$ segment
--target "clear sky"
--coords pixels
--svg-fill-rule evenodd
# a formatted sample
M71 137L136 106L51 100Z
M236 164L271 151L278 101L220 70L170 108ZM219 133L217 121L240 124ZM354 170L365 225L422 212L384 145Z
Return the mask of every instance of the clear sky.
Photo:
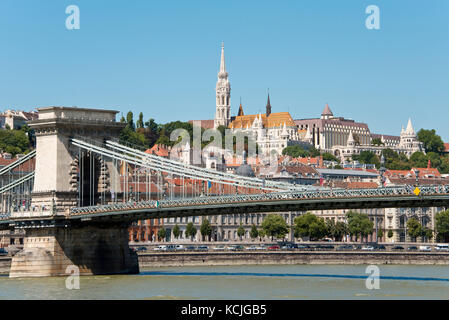
M224 40L227 70L230 74L232 114L237 114L240 96L246 114L263 112L269 87L273 112L288 111L296 118L318 117L327 102L335 115L368 123L372 132L398 135L410 116L415 128L434 128L449 143L449 0L414 1L410 0L351 0L343 1L301 0L289 1L237 0L217 1L83 0L0 0L0 110L12 108L27 110L53 105L116 109L124 113L131 109L136 116L142 110L146 120L153 118L158 122L197 119L213 119L215 110L215 87L219 66L220 44ZM365 26L367 5L377 5L380 9L380 30L368 30ZM66 30L67 5L77 5L80 9L80 30Z

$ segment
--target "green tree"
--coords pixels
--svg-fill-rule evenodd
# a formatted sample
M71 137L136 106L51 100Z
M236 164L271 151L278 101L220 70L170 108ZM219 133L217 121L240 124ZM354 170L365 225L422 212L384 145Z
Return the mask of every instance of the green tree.
M449 210L445 210L440 212L436 214L435 219L435 230L437 234L437 241L442 242L449 242Z
M212 228L208 219L204 219L202 222L200 229L200 232L204 240L205 237L207 237L210 242L210 237L212 233Z
M364 164L375 164L378 169L380 166L380 161L376 154L374 152L365 150L365 151L360 152L360 154L358 155L354 155L352 156L353 160L356 160Z
M394 234L393 232L394 231L390 229L387 234L388 238L392 238Z
M348 229L350 234L356 236L356 241L359 235L361 239L365 238L374 231L374 223L369 219L368 215L352 211L346 213L348 224Z
M416 218L412 217L407 222L407 232L410 237L416 242L416 238L422 235L422 226L418 220Z
M141 111L139 114L139 117L136 123L136 127L139 128L144 128L143 115L143 114Z
M135 131L135 125L133 119L133 112L131 111L130 110L127 114L126 120L127 126L127 127L133 131Z
M180 228L177 223L173 229L173 234L176 239L178 239L180 235Z
M433 237L433 230L427 227L423 227L422 230L421 236L423 240L424 241L428 241L432 239Z
M160 240L164 241L166 238L167 233L165 228L161 228L160 230L159 228L158 235L159 240Z
M293 158L302 157L307 157L309 156L309 152L301 147L302 146L294 145L292 146L287 146L287 147L283 149L282 153L283 155L287 155Z
M294 221L294 234L295 238L304 237L308 237L312 240L318 240L323 237L328 233L328 229L324 220L324 219L308 212L306 214L296 217Z
M193 239L195 236L197 232L197 230L192 222L189 222L186 227L186 231L185 232L186 236L191 238L191 241L193 241Z
M262 227L266 235L270 237L273 241L273 237L280 239L284 238L287 233L288 233L289 229L287 224L283 217L279 215L275 214L271 214L267 216L266 216L263 221L262 223Z
M262 241L262 240L266 235L266 234L263 228L261 229L259 229L258 232L259 240Z
M340 160L330 153L328 153L326 152L322 154L323 158L323 160L330 161L334 161L338 163L340 163Z
M250 236L252 239L256 239L259 235L259 232L256 226L256 225L253 224L250 231Z
M30 142L26 132L23 130L0 130L0 149L8 153L12 154L13 157L17 154L26 153L30 151Z
M384 144L381 139L382 138L374 138L373 140L372 138L371 144L374 146L379 146L384 145Z
M427 167L427 162L428 160L424 153L417 151L418 152L414 152L410 157L410 162L413 167L421 167L419 168Z
M241 223L237 231L237 235L241 238L239 239L242 240L242 238L245 234L245 230L242 225L242 223Z
M378 240L379 239L381 239L383 237L384 233L385 232L381 229L379 229L377 233Z
M344 237L349 233L347 224L341 221L338 221L335 225L335 230L333 236L333 238L337 241L342 241L343 237Z
M441 154L444 150L444 143L439 135L437 135L435 130L433 129L430 130L422 129L418 131L417 137L419 141L423 143L425 151L428 152L433 152Z

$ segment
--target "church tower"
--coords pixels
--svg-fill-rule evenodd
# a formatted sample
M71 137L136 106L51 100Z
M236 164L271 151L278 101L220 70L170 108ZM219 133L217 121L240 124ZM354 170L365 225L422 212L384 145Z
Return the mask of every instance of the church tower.
M221 125L228 127L231 118L230 113L230 84L228 78L228 73L226 72L224 52L224 45L222 42L221 53L221 57L220 70L218 74L218 79L216 87L216 112L214 122L214 129Z

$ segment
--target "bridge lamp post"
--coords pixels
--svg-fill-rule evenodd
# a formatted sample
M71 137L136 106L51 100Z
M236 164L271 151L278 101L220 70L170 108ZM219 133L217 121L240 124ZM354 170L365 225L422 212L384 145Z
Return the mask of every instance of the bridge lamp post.
M384 174L386 170L385 165L385 158L383 154L382 154L380 162L380 167L379 171L381 178L381 187L384 187Z
M419 169L415 170L416 186L417 188L419 185L419 175L420 171L418 170Z

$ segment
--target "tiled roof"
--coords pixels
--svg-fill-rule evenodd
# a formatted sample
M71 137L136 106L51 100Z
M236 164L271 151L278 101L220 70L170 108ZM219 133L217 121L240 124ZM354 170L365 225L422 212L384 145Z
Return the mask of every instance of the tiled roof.
M295 123L292 118L289 112L281 112L277 113L271 113L267 118L266 114L261 114L262 122L264 128L281 127L285 124L288 126L295 126ZM241 128L245 129L247 127L251 127L256 117L260 116L256 114L257 115L248 115L238 116L230 123L229 128Z
M213 129L214 127L214 120L189 120L188 122L193 124L196 123L200 122L200 126L204 129Z
M169 151L167 147L159 144L155 144L152 148L146 150L145 153L152 154L163 157L168 157L169 155Z

